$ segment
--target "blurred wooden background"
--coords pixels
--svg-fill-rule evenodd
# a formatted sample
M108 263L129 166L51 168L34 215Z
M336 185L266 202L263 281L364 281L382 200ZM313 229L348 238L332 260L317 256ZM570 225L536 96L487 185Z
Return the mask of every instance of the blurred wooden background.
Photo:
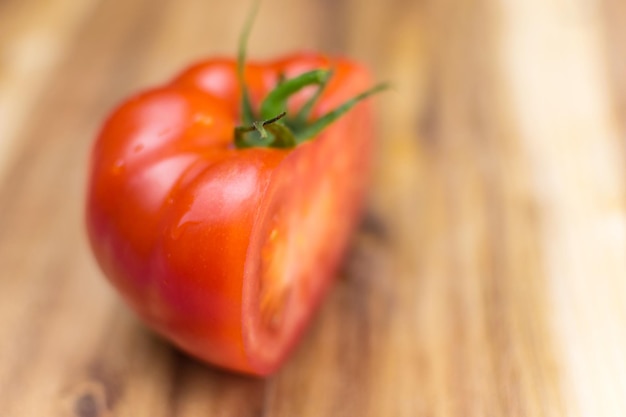
M213 54L234 54L248 0L0 0L0 417L71 416L86 417L261 416L626 416L626 2L619 0L264 0L249 48L255 58L269 58L294 49L317 49L351 56L370 65L380 79L393 81L396 90L376 99L379 116L379 154L366 215L338 283L292 359L276 376L265 380L234 375L198 363L173 350L142 327L104 281L88 251L81 221L87 151L102 119L115 103L139 89L163 82L192 61Z

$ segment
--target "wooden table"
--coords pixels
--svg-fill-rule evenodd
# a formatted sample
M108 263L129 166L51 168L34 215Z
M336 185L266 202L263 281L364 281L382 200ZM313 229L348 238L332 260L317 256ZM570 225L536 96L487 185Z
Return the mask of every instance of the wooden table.
M90 417L253 416L624 416L626 411L626 4L621 0L428 0L264 1L248 48L259 59L302 48L345 54L369 64L381 80L392 80L396 90L376 99L379 114L378 157L366 215L336 285L291 361L274 376L264 380L224 372L191 360L148 332L120 301L98 271L86 245L82 216L88 148L104 116L119 100L141 88L162 82L194 59L218 53L232 54L249 4L245 1L171 0L0 0L0 417L69 416Z

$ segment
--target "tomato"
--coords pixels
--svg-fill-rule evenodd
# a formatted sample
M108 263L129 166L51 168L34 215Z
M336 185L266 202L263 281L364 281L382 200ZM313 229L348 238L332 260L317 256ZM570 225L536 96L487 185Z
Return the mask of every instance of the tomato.
M259 135L245 146L237 146L234 133L242 121L241 94L249 94L250 108L257 114L264 101L284 80L294 79L312 70L330 70L323 89L308 84L290 92L284 108L288 116L298 114L306 103L312 104L304 122L316 121L372 85L367 69L349 60L316 54L296 54L271 62L246 64L239 79L236 60L214 58L191 67L165 85L142 93L121 104L106 121L92 149L86 209L87 228L92 250L105 275L144 322L186 352L206 362L245 373L266 375L276 370L292 350L331 283L361 211L372 153L372 118L367 101L351 102L349 111L311 137L296 143L254 146L264 138ZM289 124L273 121L265 124L271 136ZM248 92L242 91L242 77Z

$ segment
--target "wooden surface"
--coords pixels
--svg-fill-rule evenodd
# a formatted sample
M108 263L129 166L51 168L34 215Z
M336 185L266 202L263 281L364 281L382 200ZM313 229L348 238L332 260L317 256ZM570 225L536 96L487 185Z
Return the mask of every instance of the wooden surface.
M291 361L274 377L264 380L227 373L198 363L182 355L144 329L103 280L87 248L81 219L87 151L102 119L114 104L135 90L162 82L193 60L216 53L233 54L248 1L171 0L0 0L0 417L359 416L626 416L626 3L621 0L428 0L264 1L249 48L256 58L270 57L299 48L346 54L369 64L381 80L392 80L396 90L377 98L379 151L366 217L355 239L337 284Z

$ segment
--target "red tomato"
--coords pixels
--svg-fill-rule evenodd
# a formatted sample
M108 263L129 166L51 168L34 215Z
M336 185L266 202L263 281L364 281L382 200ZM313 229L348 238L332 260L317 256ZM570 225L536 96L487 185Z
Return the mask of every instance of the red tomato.
M266 375L277 369L297 342L336 272L361 209L370 163L372 147L371 117L367 103L361 102L313 139L287 149L262 147L236 148L233 144L233 130L240 121L240 92L235 60L215 59L193 66L166 85L141 94L122 104L106 122L93 148L87 200L87 227L92 249L103 271L133 309L150 326L185 351L209 363L247 373ZM366 69L345 59L300 53L274 62L246 64L245 79L254 109L279 81L316 68L333 68L333 76L313 108L311 120L327 112L372 85ZM295 114L315 89L306 87L288 101L287 113Z

